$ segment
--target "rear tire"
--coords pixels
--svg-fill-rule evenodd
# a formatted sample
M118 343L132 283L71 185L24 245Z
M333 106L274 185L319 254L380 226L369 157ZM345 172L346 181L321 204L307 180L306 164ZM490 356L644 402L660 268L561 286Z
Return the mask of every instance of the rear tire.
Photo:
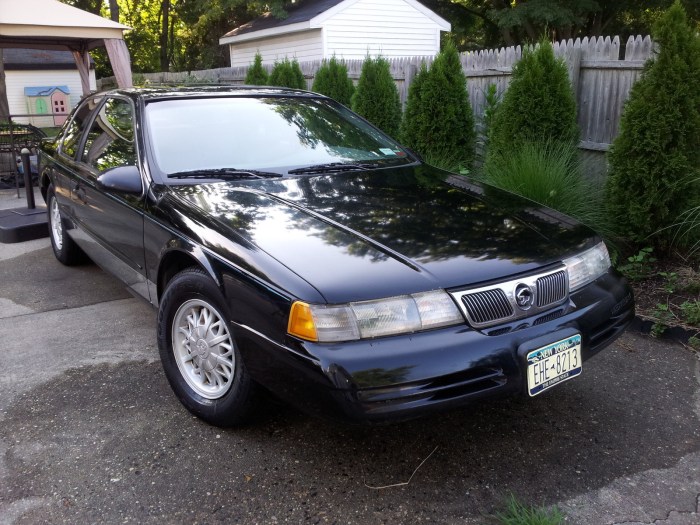
M61 215L60 209L57 202L53 185L49 185L47 192L47 205L48 225L52 248L55 256L62 264L69 266L83 262L86 258L84 253L66 232L64 220Z
M198 268L189 268L177 274L169 283L161 301L158 314L158 342L160 355L165 374L176 396L190 412L211 424L222 427L236 426L246 422L255 404L256 397L256 387L243 362L229 322L230 314L224 298L216 284L205 272Z

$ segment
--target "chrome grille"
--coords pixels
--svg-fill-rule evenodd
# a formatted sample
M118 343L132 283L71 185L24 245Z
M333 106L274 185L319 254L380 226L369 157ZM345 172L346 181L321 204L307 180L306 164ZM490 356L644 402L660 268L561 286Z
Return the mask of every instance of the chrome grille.
M450 292L462 311L471 326L478 329L485 328L506 322L516 321L528 317L533 317L565 302L568 298L568 277L562 265L549 271L522 277L491 285ZM522 301L518 306L518 299Z
M536 282L537 304L538 307L545 307L559 302L566 297L567 290L567 280L565 271L560 271L555 273L538 278Z
M513 308L503 290L497 289L493 289L471 294L465 294L462 299L471 319L480 324L487 323L496 319L501 320L513 316Z

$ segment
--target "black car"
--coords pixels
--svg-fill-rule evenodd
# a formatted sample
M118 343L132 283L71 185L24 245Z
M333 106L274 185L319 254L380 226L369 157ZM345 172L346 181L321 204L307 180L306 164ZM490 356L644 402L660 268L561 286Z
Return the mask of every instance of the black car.
M323 96L302 91L272 88L211 87L199 88L118 90L89 96L78 105L54 142L44 144L40 157L41 190L47 201L53 253L65 265L79 261L85 254L158 309L158 342L165 373L178 398L193 413L215 425L235 425L245 420L261 386L309 412L359 421L405 418L505 393L534 396L582 373L582 363L617 338L634 316L634 300L626 283L611 267L605 244L591 230L565 216L514 195L432 167L343 106Z

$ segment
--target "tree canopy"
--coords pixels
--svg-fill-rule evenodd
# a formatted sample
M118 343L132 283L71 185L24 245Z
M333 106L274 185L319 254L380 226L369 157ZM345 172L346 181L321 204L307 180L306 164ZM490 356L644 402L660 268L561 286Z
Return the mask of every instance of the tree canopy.
M619 0L613 1L591 0L423 0L423 4L453 23L453 37L462 50L537 42L544 35L554 40L587 36L618 35L624 38L632 34L650 34L653 25L674 0ZM700 18L700 3L696 0L686 0L685 4L690 17L696 21Z
M89 12L110 18L135 28L124 35L131 54L133 71L141 73L160 71L187 71L229 66L228 48L219 44L219 38L231 30L269 11L279 18L285 18L287 0L61 0ZM583 36L649 34L654 23L671 4L673 0L620 0L615 2L599 0L422 0L424 4L453 24L451 37L461 51L536 41L544 35L553 39ZM684 0L688 17L696 23L700 18L700 0ZM99 77L111 74L108 63L98 52L96 56Z

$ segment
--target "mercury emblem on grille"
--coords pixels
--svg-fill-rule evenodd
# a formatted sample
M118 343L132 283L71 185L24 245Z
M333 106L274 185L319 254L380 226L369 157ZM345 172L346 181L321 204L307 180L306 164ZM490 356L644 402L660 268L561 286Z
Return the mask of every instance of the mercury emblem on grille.
M515 297L516 303L521 310L526 310L530 308L534 301L534 294L531 288L525 284L521 283L516 286L515 293Z

